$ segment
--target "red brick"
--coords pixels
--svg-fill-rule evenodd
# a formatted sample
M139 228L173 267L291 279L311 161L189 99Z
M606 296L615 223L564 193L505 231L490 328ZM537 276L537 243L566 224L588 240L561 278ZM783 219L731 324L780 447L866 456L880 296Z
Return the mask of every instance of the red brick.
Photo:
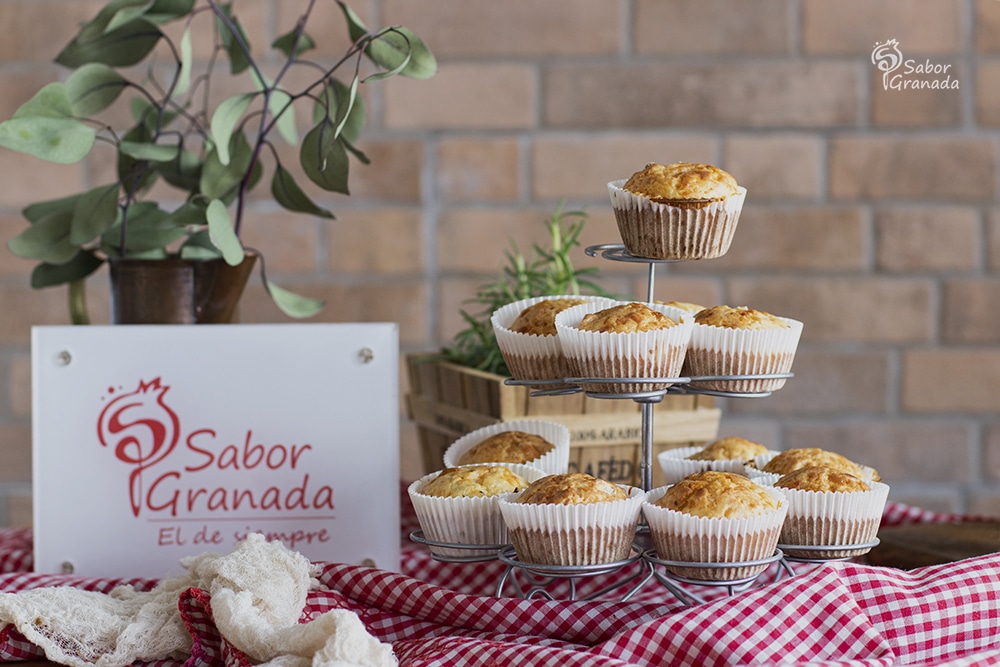
M316 2L306 25L306 31L314 40L316 48L304 56L312 61L320 56L328 59L334 57L338 58L346 53L352 42L349 37L348 29L343 13L337 4ZM272 34L267 44L280 34L287 33L293 29L308 4L299 0L292 2L284 0L273 3L277 18L276 22L265 22ZM352 0L348 4L371 31L383 27L373 22L374 10L372 6L374 0ZM406 24L404 20L390 12L386 17L393 25Z
M863 209L852 207L783 207L755 206L751 203L744 206L729 252L719 259L703 262L694 262L684 268L689 270L728 271L745 269L814 272L833 270L861 270L864 266L868 235L865 215Z
M541 134L533 141L531 154L532 194L538 198L579 198L609 201L607 186L609 181L627 178L650 162L668 163L685 161L700 162L717 162L718 141L707 134L642 133L599 133L581 142L579 135Z
M992 146L983 140L959 135L948 136L926 135L898 137L871 137L854 135L835 138L830 146L829 193L834 198L850 198L936 200L978 200L991 198L994 194L995 158Z
M245 218L241 235L245 246L257 249L263 255L267 271L273 273L308 273L315 270L318 262L316 252L319 246L320 227L323 223L316 217L302 214L298 214L275 208L269 211L249 211Z
M31 482L31 460L32 446L30 424L2 424L0 428L0 482Z
M982 242L980 228L980 214L975 208L954 206L930 207L900 206L879 210L876 215L876 264L882 270L899 272L957 270L973 270L976 266Z
M9 414L14 417L26 420L30 419L32 402L31 391L31 361L30 348L19 354L12 354L9 358L9 363L7 367L7 379L6 383L9 400Z
M880 127L904 127L909 128L956 127L962 124L963 98L961 88L972 84L970 72L957 61L931 61L935 64L948 65L948 71L941 75L918 75L903 69L890 73L889 79L885 79L882 74L873 71L871 83L871 117L874 124ZM939 86L935 88L912 87L921 85ZM894 78L897 74L902 78Z
M722 286L721 281L713 277L698 277L672 274L668 271L659 270L656 274L656 278L654 282L654 300L665 301L679 301L697 304L707 307L721 303L722 299ZM630 292L635 298L644 300L647 292L648 282L647 278L644 274L642 278L636 277L633 281L633 287Z
M763 62L748 61L719 64L646 63L638 64L602 64L557 63L548 67L543 82L543 117L546 124L555 127L593 128L622 127L640 128L673 126L706 127L839 127L856 125L860 118L859 84L862 71L854 65L837 62L769 61Z
M385 102L384 117L385 127L393 129L437 128L464 129L521 129L534 126L535 120L537 77L534 68L529 65L498 63L441 63L437 75L427 80L399 78L386 82L383 92Z
M994 209L990 211L987 235L987 250L988 264L991 269L1000 269L1000 210Z
M0 44L0 62L39 61L52 61L77 32L81 24L93 18L105 3L94 0L77 0L70 2L59 0L17 0L0 4L0 25L4 25L6 37Z
M974 33L974 43L977 51L981 53L1000 53L1000 5L993 0L976 0L974 4L974 17L973 21Z
M866 0L806 0L802 4L802 48L808 54L868 55L875 43L897 38L905 58L912 54L949 54L959 52L963 46L964 9L961 0L945 0L929 3L918 0L900 0L890 3L873 3Z
M65 287L53 287L35 291L28 286L14 286L0 283L0 300L6 312L17 315L0 318L0 344L27 344L30 340L30 330L32 325L58 325L69 324L69 318L66 291Z
M978 278L946 280L944 284L942 303L942 319L943 339L950 343L983 343L1000 344L1000 312L995 305L1000 302L1000 278Z
M968 423L942 422L931 420L888 420L866 421L855 420L851 422L793 423L784 428L784 440L787 447L817 447L838 452L857 462L877 468L884 482L892 486L895 482L914 481L967 483L975 481L974 472L976 468L973 430Z
M6 244L10 239L26 230L29 225L28 221L20 215L0 215L0 239L4 243L0 248L0 275L15 282L29 283L31 272L38 261L23 258L11 253Z
M511 0L502 4L487 0L467 0L458 4L447 0L430 0L417 4L403 0L384 0L384 12L387 17L412 29L427 43L439 59L449 59L485 57L528 57L614 55L618 52L625 4L624 0L578 0L569 12L563 7L543 5L527 0Z
M422 213L419 209L381 207L370 209L348 209L338 213L337 220L326 223L326 269L335 274L352 274L360 276L383 276L420 274L425 268L426 258L423 237Z
M443 199L453 201L513 201L518 198L522 171L520 157L521 151L517 140L506 138L478 138L456 137L442 139L437 146L437 168L436 181L439 194Z
M7 525L13 527L32 527L32 497L30 493L11 493L7 495Z
M986 479L994 481L1000 481L1000 424L994 422L989 424L985 431L984 437L983 460L983 472Z
M977 64L975 86L975 113L977 122L980 126L994 128L1000 125L1000 94L997 93L1000 86L1000 62L988 61L981 61Z
M80 164L60 165L50 163L7 149L0 149L0 173L4 173L4 178L0 180L0 206L14 208L18 210L29 204L48 199L54 199L84 190L84 169Z
M1000 374L1000 350L994 348L944 349L920 349L904 350L902 357L901 405L904 410L921 413L982 413L995 414L1000 408L1000 394L997 390L997 378Z
M725 141L725 166L748 191L750 201L777 199L784 201L791 199L817 199L822 191L822 173L823 141L817 136L801 134L768 134L764 135L734 135Z
M709 3L686 2L682 0L638 0L633 11L633 25L636 52L642 54L657 54L676 55L697 53L716 56L722 54L788 54L792 43L789 4L786 0L763 0L755 3L751 12L741 0L725 0Z
M882 352L843 352L827 349L800 348L796 353L792 369L794 376L786 381L786 385L767 398L733 400L728 403L726 412L738 415L777 415L792 416L817 415L882 415L888 407L887 394L889 387L889 356Z
M802 321L804 325L802 340L809 342L904 343L930 342L934 329L934 315L931 283L923 280L907 279L836 277L795 277L784 278L735 278L727 281L731 305L747 305Z

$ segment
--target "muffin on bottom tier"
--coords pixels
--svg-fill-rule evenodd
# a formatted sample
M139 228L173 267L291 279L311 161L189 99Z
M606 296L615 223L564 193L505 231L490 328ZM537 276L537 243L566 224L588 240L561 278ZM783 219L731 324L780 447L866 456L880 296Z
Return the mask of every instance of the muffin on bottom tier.
M789 509L781 533L780 542L786 555L808 559L839 559L855 557L867 553L872 547L850 548L850 545L868 544L875 540L890 487L880 482L867 482L849 473L823 466L814 466L796 470L779 478L774 487L780 489L788 499ZM807 546L842 546L848 547L843 549L808 549Z
M790 372L803 326L801 322L744 307L731 307L723 305L705 309L696 314L683 372L692 378L701 377L784 374ZM735 378L712 380L692 380L691 387L724 392L747 393L771 392L784 386L786 378L747 379Z
M636 302L619 302L608 308L600 304L586 304L570 308L556 315L556 326L565 356L574 377L602 379L609 378L672 378L679 377L692 330L691 315L680 309L658 304L644 304ZM612 394L659 391L668 387L671 383L619 382L588 382L582 386L587 392ZM607 320L609 327L613 325L622 330L589 330L582 328L602 320L594 320L585 326L585 317L600 315ZM644 328L653 326L653 320L658 320L654 328Z
M613 300L602 297L578 295L556 295L531 298L514 302L497 309L490 318L499 348L510 373L515 380L559 380L559 382L531 386L537 390L562 387L561 380L570 374L554 324L555 315L568 307L590 302L614 303Z
M445 451L443 459L445 467L455 467L467 452L488 439L509 433L522 432L540 437L553 445L553 449L531 459L520 457L512 461L495 460L490 462L516 462L529 464L540 469L547 474L565 473L568 468L570 449L570 438L569 429L564 425L557 422L537 419L522 419L494 424L471 431L453 442ZM517 440L516 434L512 439Z
M506 497L499 502L500 511L508 527L511 541L520 562L527 564L567 566L581 566L611 563L627 559L630 555L644 493L640 489L622 487L583 473L571 473L562 475L553 475L537 480L523 493Z
M503 496L523 490L532 482L544 476L544 472L532 466L516 464L492 464L450 468L429 474L410 484L408 494L425 538L437 542L465 545L501 545L509 542L508 531L498 508L498 501ZM440 557L476 557L493 555L496 550L484 550L430 546L431 553Z
M680 577L705 581L735 581L755 577L768 565L738 565L745 562L765 559L774 555L788 505L781 491L759 485L736 473L715 471L704 471L689 476L674 485L650 490L642 507L658 557L668 561L691 562L692 566L664 565L667 571ZM697 566L710 563L715 567Z

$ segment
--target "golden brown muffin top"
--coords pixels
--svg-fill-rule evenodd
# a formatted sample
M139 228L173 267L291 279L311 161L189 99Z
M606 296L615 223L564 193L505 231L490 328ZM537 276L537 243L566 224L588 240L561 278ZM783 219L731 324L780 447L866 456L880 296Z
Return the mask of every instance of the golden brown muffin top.
M872 488L862 479L856 476L828 466L809 466L784 475L775 482L774 486L781 488L825 492L861 492L868 491Z
M628 498L628 492L622 487L608 481L583 473L567 473L549 475L533 482L520 496L516 502L527 504L557 504L561 505L584 504L624 500Z
M768 452L767 448L763 445L737 436L730 436L715 441L700 451L688 456L688 460L707 460L711 461L726 460L735 460L748 461Z
M606 333L633 333L650 331L678 326L677 322L668 316L641 303L633 302L625 304L621 304L585 315L577 328L582 330Z
M762 471L784 475L802 468L817 466L826 466L864 479L865 474L861 466L838 453L818 448L797 448L784 451L777 455L762 467ZM878 480L877 472L872 479Z
M554 321L556 314L570 307L585 303L584 299L561 298L559 299L548 299L534 304L522 310L509 328L517 333L547 336L557 334Z
M763 487L755 483L746 477L733 473L716 471L704 471L687 476L668 488L665 494L653 504L657 506L696 516L716 518L739 519L766 513L780 508L779 502Z
M696 313L704 309L704 306L689 302L679 301L674 301L665 302L659 301L655 302L657 303L681 309L692 313Z
M680 162L663 165L649 162L644 169L633 174L624 184L624 190L662 202L684 200L716 201L725 199L737 193L737 182L731 174L715 166L701 163Z
M546 453L554 449L555 445L539 435L516 430L509 430L495 434L483 440L472 447L461 456L457 463L461 465L477 463L503 462L510 463L527 463L535 460Z
M524 478L503 466L478 465L474 466L447 468L422 488L419 492L425 495L439 497L475 497L492 496L519 491L527 487L528 483Z
M791 326L778 317L767 312L753 309L745 306L731 307L727 305L718 305L704 309L695 314L694 319L695 323L699 324L723 327L733 329L748 329L755 330L787 328Z

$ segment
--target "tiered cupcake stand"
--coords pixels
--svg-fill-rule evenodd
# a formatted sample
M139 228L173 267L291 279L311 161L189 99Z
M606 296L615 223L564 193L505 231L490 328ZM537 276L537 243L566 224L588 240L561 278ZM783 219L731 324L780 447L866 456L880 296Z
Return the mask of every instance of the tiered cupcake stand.
M451 554L467 551L476 555L464 556L432 554L435 559L444 562L463 563L499 560L506 566L496 585L495 597L503 597L509 584L515 597L576 600L611 599L628 600L654 578L684 604L695 605L706 601L691 589L698 587L724 587L730 596L754 588L770 565L777 564L773 580L795 575L793 563L816 563L847 559L843 557L822 557L824 553L834 554L848 550L862 553L878 544L878 540L865 544L819 546L809 545L810 558L794 555L802 546L779 544L774 554L764 559L743 562L707 563L671 561L658 558L646 527L640 522L630 557L620 561L586 566L562 566L520 562L512 545L465 545L428 540L419 529L409 536L412 541L433 548L448 549ZM635 401L641 408L640 482L643 492L652 490L654 429L653 424L654 406L668 394L699 394L730 398L759 398L768 396L773 392L745 393L703 389L694 385L706 382L741 380L774 380L792 378L792 373L776 374L662 378L608 378L574 377L538 380L505 380L508 385L548 387L559 384L556 388L538 389L533 395L565 395L583 392L590 398ZM604 244L586 247L585 254L613 261L646 264L648 271L646 302L653 302L656 265L684 260L660 260L630 255L622 244ZM705 570L754 568L758 574L740 579L692 579L671 572L680 568ZM665 389L625 393L603 393L586 391L588 385L610 383L668 385ZM581 591L580 582L604 577L609 582L598 590Z

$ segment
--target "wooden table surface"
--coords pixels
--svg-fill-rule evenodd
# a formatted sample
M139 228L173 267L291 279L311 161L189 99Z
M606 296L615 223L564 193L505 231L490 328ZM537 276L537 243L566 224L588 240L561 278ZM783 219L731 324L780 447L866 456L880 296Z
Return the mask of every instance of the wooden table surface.
M880 529L878 536L881 543L867 555L866 560L869 564L908 569L946 563L1000 551L1000 521L977 521L953 524L940 523L915 524Z

